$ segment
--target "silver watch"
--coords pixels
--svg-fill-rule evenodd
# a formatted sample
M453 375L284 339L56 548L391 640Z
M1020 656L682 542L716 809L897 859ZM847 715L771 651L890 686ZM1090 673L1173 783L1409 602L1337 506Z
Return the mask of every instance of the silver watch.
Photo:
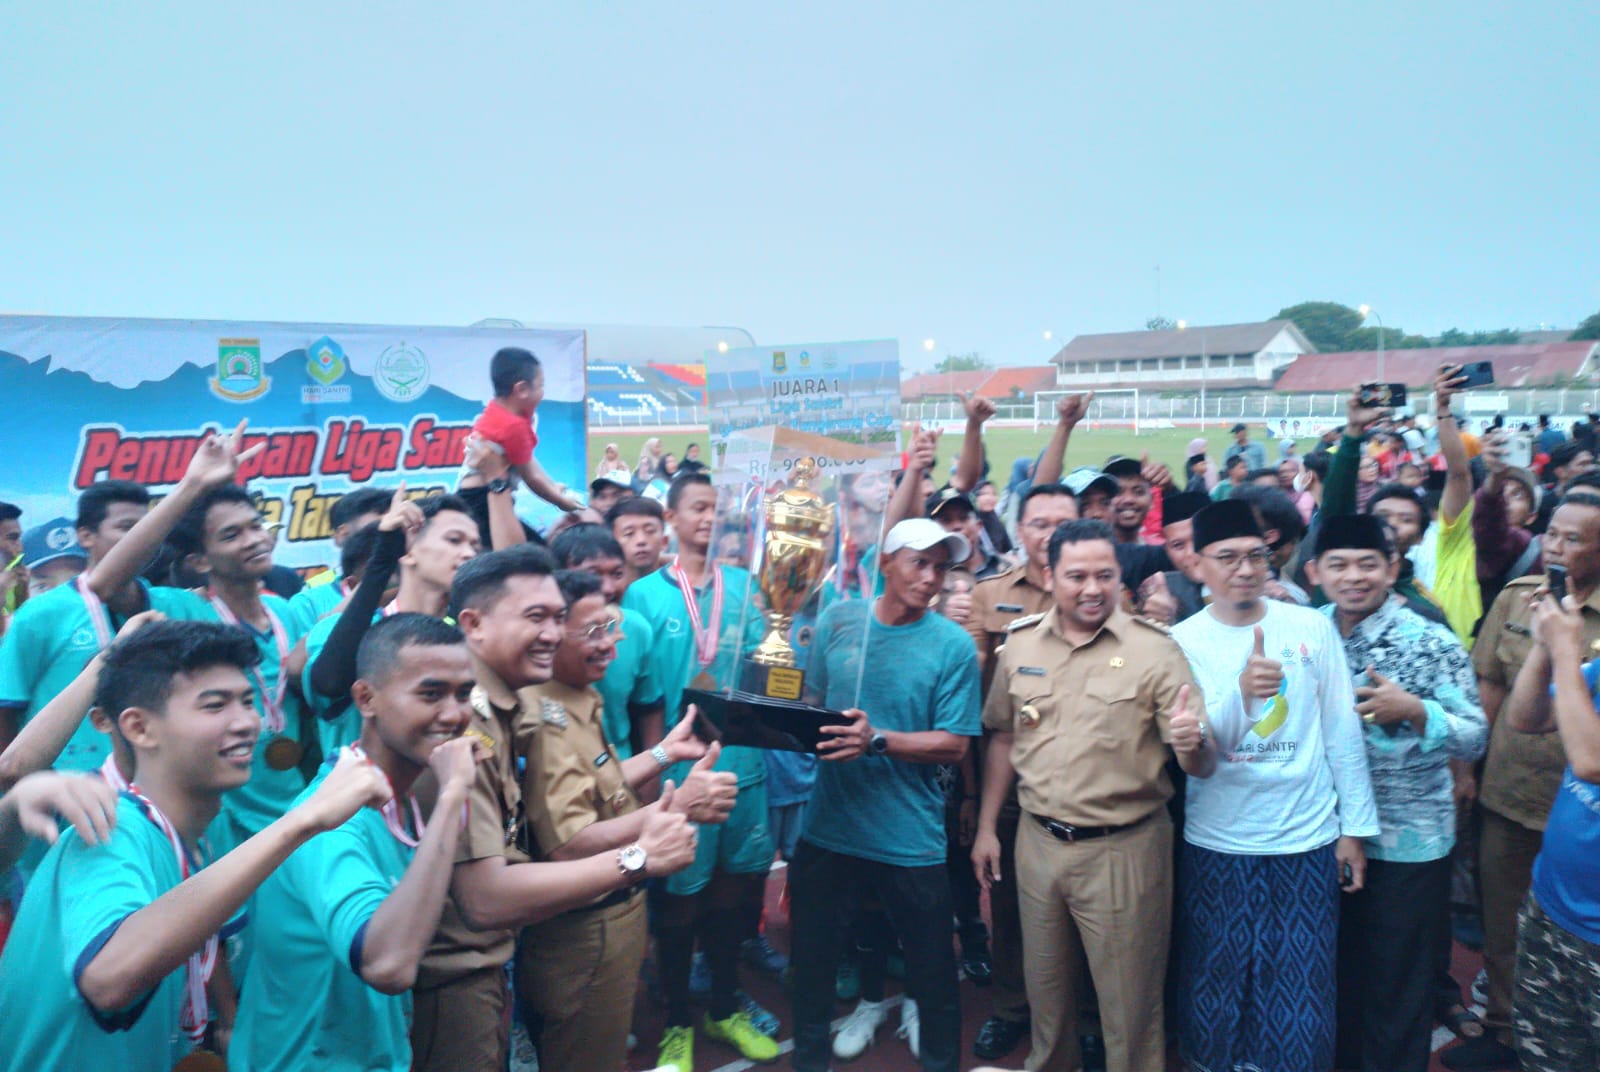
M647 853L636 843L619 850L617 860L618 869L621 874L631 880L636 880L643 876L647 861Z
M651 756L663 771L671 765L671 760L663 745L659 743L650 750Z

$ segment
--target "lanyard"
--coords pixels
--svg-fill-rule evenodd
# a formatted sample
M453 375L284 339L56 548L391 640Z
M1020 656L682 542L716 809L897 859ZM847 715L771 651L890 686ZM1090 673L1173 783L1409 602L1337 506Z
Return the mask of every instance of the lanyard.
M692 631L695 640L699 665L703 669L710 667L716 659L721 627L724 594L722 571L714 564L710 566L712 573L711 589L712 593L709 621L703 621L698 602L698 593L689 580L676 557L672 565L673 575L683 592Z
M386 826L392 836L402 844L410 848L415 848L419 845L424 823L417 800L413 794L408 793L406 799L409 805L414 826L419 836L413 836L407 831L401 821L398 803L386 773L374 765L391 789L390 799L384 804L380 810ZM353 744L347 747L351 753L364 762L370 762L360 744Z
M120 793L130 790L130 785L123 777L116 763L114 755L107 757L99 769L98 773L107 784Z
M89 586L87 574L80 574L73 582L83 601L100 650L107 649L114 637L114 632L108 611L103 603Z
M215 968L219 947L219 937L214 934L207 939L203 947L189 957L184 1001L180 1018L180 1025L188 1037L198 1045L209 1021L209 1006L206 988ZM192 874L190 857L173 825L154 803L148 799L136 785L128 785L127 792L135 798L148 818L162 831L174 852L182 881L186 881Z
M259 666L251 668L249 674L256 686L265 709L263 715L268 731L277 734L283 733L286 725L283 703L287 685L283 667L289 655L290 648L286 632L282 624L270 608L263 604L263 608L268 618L278 655L277 687L269 689ZM234 613L214 591L207 589L207 599L218 616L225 624L241 629L245 628Z

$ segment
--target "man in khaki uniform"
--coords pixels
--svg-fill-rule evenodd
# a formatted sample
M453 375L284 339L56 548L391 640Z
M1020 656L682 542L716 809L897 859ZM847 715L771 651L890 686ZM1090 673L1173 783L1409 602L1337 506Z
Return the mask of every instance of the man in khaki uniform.
M994 652L1004 644L1008 629L1015 620L1041 613L1053 606L1047 587L1047 550L1051 535L1060 524L1078 517L1076 499L1065 485L1052 483L1032 486L1019 505L1018 537L1026 555L1026 563L975 584L971 612L962 624L975 640L985 696L994 673ZM1023 954L1012 856L1020 814L1015 794L1009 794L1002 804L996 827L1001 846L1000 877L990 890L993 994L990 1019L981 1027L974 1046L976 1055L993 1061L1010 1052L1027 1033L1030 1013L1023 974Z
M606 603L601 581L590 572L573 570L557 574L568 609L565 635L556 654L552 680L520 690L521 714L517 729L517 751L527 758L524 789L531 854L542 860L568 860L628 846L638 838L651 811L676 811L701 824L720 824L731 810L737 794L737 775L710 770L721 748L708 749L692 732L694 718L684 718L651 752L623 761L603 732L604 699L594 686L615 657L620 615ZM536 1041L541 1067L579 1072L614 1072L626 1064L629 1016L648 939L645 905L639 886L629 886L524 930L517 961L517 992L538 1032ZM699 759L682 786L667 791L656 803L641 807L635 790L659 777L669 764Z
M1547 582L1539 576L1516 579L1505 587L1483 620L1472 654L1483 708L1492 728L1478 799L1482 817L1479 862L1487 976L1486 1033L1450 1053L1472 1053L1472 1068L1500 1067L1511 1060L1511 1007L1517 943L1517 913L1531 885L1533 863L1541 848L1545 824L1568 761L1559 734L1528 734L1515 731L1503 708L1510 701L1519 673L1533 647L1530 599ZM1566 567L1569 591L1579 604L1590 653L1600 653L1600 495L1587 488L1567 494L1555 511L1542 541L1545 564ZM1543 681L1525 684L1548 690L1548 670Z
M516 773L515 732L523 713L515 690L549 679L566 618L566 604L554 579L554 561L544 549L527 545L478 556L456 571L450 600L472 656L477 683L471 698L476 716L467 730L488 754L477 766L443 917L421 966L413 996L413 1072L500 1072L507 1058L505 966L513 954L515 928L538 922L681 865L683 854L693 855L694 830L680 814L653 812L634 846L563 863L533 863L528 856L521 787ZM413 790L429 813L438 788L426 774Z
M1014 780L1024 815L1015 851L1033 1044L1028 1069L1075 1070L1082 1065L1076 1025L1079 958L1086 954L1100 1003L1109 1072L1134 1072L1165 1067L1163 991L1168 953L1172 887L1172 827L1165 805L1174 790L1164 765L1172 752L1191 776L1208 777L1216 767L1216 753L1186 657L1161 627L1122 612L1114 532L1103 521L1081 520L1061 526L1047 547L1053 609L1014 623L996 665L983 720L992 734L973 862L984 885L1003 875L996 821Z

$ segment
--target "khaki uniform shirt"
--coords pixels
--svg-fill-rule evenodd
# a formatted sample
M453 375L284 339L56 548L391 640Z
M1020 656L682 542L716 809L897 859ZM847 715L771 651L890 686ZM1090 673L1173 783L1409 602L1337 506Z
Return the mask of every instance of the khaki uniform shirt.
M995 678L984 709L984 725L994 731L1013 733L1011 759L1017 775L1019 800L1024 811L1079 826L1122 826L1137 822L1163 807L1174 791L1165 766L1171 755L1169 717L1182 686L1190 686L1190 709L1203 712L1205 703L1181 649L1163 627L1116 610L1093 638L1076 647L1059 632L1054 609L1036 619L1018 621L995 661Z
M477 764L475 781L468 795L467 825L458 838L455 860L457 864L494 856L504 856L508 865L529 862L521 785L518 776L515 740L522 709L515 695L493 671L475 657L473 661L477 683L471 696L475 716L465 733L476 738L488 757ZM515 939L512 931L475 931L468 927L452 896L446 899L441 922L419 969L418 986L427 990L479 969L506 964L513 956ZM414 787L420 803L430 815L438 790L431 771L424 771Z
M632 813L640 804L625 780L620 759L603 734L603 698L595 688L577 689L553 680L518 691L523 713L517 728L517 748L527 759L523 788L531 848L537 857L545 860L588 826Z
M1558 732L1531 734L1514 730L1503 705L1492 727L1479 799L1484 807L1531 830L1543 830L1568 761ZM1528 599L1545 580L1542 576L1519 578L1508 583L1485 616L1471 654L1478 677L1502 686L1508 699L1517 674L1534 645ZM1600 652L1600 592L1594 593L1580 608L1591 658Z
M1008 627L1017 619L1050 611L1054 606L1051 595L1028 580L1025 566L1019 566L979 582L973 589L971 614L964 626L973 637L977 647L983 690L987 693L994 671L994 652L1005 643Z

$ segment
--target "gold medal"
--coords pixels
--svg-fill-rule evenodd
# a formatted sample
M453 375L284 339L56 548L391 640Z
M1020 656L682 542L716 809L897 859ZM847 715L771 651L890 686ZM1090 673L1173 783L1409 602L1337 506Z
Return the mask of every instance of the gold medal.
M224 1058L212 1052L201 1050L196 1050L180 1060L173 1068L173 1072L226 1072L227 1064Z
M267 765L272 769L278 771L287 771L296 767L300 761L303 751L299 743L287 737L280 736L272 739L267 746L264 754Z

